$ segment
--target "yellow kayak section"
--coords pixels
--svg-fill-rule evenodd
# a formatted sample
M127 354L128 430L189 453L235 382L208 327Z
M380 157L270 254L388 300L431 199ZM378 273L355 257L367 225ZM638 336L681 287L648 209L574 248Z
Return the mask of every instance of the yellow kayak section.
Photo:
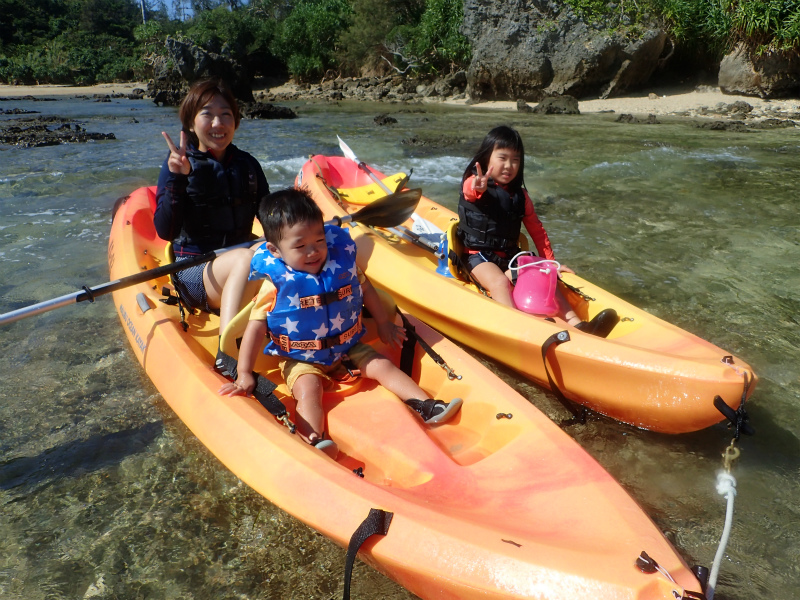
M400 306L447 336L502 363L545 388L551 388L550 381L571 401L630 425L665 433L681 433L699 430L720 422L725 417L713 404L717 396L734 411L752 394L758 379L750 366L717 346L644 311L575 274L562 274L562 281L580 290L582 295L561 287L580 318L589 320L605 308L614 308L622 319L605 340L571 328L558 318L553 322L498 304L479 292L470 282L442 276L438 257L431 251L387 231L360 226L352 229L358 248L359 265L375 285L389 292ZM387 193L348 158L317 155L307 160L296 179L296 185L306 187L323 211L326 219L354 212L364 204ZM455 213L423 195L415 214L445 232L458 218ZM371 169L393 192L404 177L403 173L388 176ZM543 359L542 348L554 335L566 330L570 340L551 345ZM403 225L411 230L414 223L411 219Z
M188 331L181 327L177 308L160 302L167 277L114 291L114 302L133 353L168 404L196 436L234 474L273 503L343 547L374 507L394 514L386 536L368 539L358 556L422 599L538 599L673 600L699 588L699 583L678 554L644 512L604 469L566 434L516 392L446 338L409 316L418 333L462 379L453 379L417 346L412 363L412 376L433 398L463 398L462 409L452 421L437 427L427 426L394 396L369 380L339 385L324 396L328 432L341 448L336 461L305 443L252 398L218 396L217 391L225 380L212 369L219 334L217 317L204 313L187 315ZM155 188L140 188L121 203L112 224L108 253L111 278L119 278L164 264L165 245L154 230ZM271 357L264 357L257 370L280 385L275 392L294 419L294 407ZM645 573L634 565L642 550L658 562L675 582L658 572ZM399 364L399 351L384 347L370 329L364 339Z

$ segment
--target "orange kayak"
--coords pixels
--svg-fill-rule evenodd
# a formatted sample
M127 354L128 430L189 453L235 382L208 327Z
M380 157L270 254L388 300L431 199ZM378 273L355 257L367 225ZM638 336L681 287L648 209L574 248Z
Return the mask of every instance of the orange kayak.
M699 583L685 563L643 511L597 462L531 404L457 346L412 317L407 317L419 334L462 379L453 379L417 346L412 375L433 398L463 398L462 409L453 420L436 428L425 425L393 395L371 382L359 380L350 385L340 384L324 397L328 431L341 450L335 461L303 442L252 398L218 396L217 391L224 380L212 367L218 332L217 318L207 314L187 315L188 331L181 328L176 307L159 302L162 288L170 283L166 278L114 291L114 301L134 353L166 401L203 444L236 475L270 501L344 547L373 507L394 513L386 536L369 539L358 556L422 599L570 599L581 598L673 600L684 596L686 590L699 591ZM112 225L108 254L111 277L117 278L161 265L165 247L153 228L154 187L134 191L118 209ZM645 573L634 565L642 550L655 559L674 581L659 572ZM278 384L282 382L271 357L264 357L257 369ZM396 362L400 354L383 346L370 332L364 338ZM282 384L275 390L293 418L294 404Z
M622 320L605 339L573 329L557 317L554 322L501 305L482 294L471 283L443 275L442 263L434 252L392 232L360 226L353 229L360 265L374 285L391 293L398 305L449 337L479 351L573 402L633 426L666 433L681 433L699 430L720 422L725 417L714 404L717 397L735 411L752 392L758 379L749 365L715 345L643 311L575 274L563 274L559 284L581 319L589 320L605 308L614 308ZM295 183L306 187L322 209L326 219L346 214L387 193L351 160L341 157L314 156L304 164ZM403 225L413 233L415 223L421 222L445 233L458 220L457 214L423 196L412 219ZM404 173L388 176L371 169L393 191L403 179ZM567 331L569 340L544 346L562 331ZM582 295L566 288L565 283L581 291Z

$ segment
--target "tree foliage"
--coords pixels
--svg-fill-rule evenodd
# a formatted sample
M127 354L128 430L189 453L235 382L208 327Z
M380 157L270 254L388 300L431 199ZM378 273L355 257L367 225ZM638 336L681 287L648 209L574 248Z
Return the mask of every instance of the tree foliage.
M336 55L339 35L349 27L352 16L352 10L348 0L300 0L289 14L281 23L278 34L272 45L273 52L285 62L290 73L301 78L320 76L329 68L336 66Z
M332 69L340 74L356 75L366 66L370 71L380 66L402 72L443 72L466 67L470 58L470 44L460 32L463 21L463 0L144 0L146 23L142 18L141 0L0 0L0 77L2 81L78 83L145 77L153 55L165 53L164 40L168 34L185 37L213 52L229 55L245 66L251 74L269 75L281 70L299 78L316 78ZM800 48L800 0L563 0L564 4L590 24L636 34L638 28L660 19L676 42L721 56L741 41L762 52Z

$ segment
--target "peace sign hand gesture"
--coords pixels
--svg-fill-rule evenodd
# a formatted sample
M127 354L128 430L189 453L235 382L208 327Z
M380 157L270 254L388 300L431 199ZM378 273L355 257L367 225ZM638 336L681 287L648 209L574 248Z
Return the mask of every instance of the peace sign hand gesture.
M165 139L170 150L170 155L168 158L168 167L171 173L187 175L191 172L191 166L186 156L187 141L185 132L181 130L180 137L180 146L176 147L174 143L166 132L162 132L162 135Z
M482 193L485 192L488 186L488 179L490 178L493 168L491 165L485 175L483 175L482 170L480 163L476 163L476 174L473 180L472 185L474 191Z

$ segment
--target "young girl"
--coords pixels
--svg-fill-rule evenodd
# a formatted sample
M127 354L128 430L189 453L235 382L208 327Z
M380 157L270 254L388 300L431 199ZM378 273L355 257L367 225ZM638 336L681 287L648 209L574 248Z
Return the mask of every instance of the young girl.
M510 279L509 262L520 250L518 244L522 223L530 235L540 257L551 260L555 258L547 233L535 212L533 204L524 186L524 149L522 139L517 131L507 126L500 126L491 130L484 139L478 151L464 172L458 209L459 217L458 235L465 248L464 262L468 271L491 295L494 300L511 307L515 307L512 297L512 284ZM581 321L561 292L557 290L556 297L560 310L559 314L568 324L605 338L619 319L613 309L604 310L590 322ZM574 273L570 268L561 264L560 272Z
M238 105L228 86L220 80L203 80L195 83L182 103L179 112L181 123L180 143L177 147L168 134L162 132L170 152L162 167L157 186L157 206L154 217L155 228L160 238L171 241L176 261L252 240L251 230L260 200L270 194L267 181L258 160L231 143L240 121ZM245 247L226 252L213 261L178 272L173 277L180 296L189 307L220 315L220 333L237 312L243 297L252 297L258 290L258 282L248 282L249 269L254 250ZM218 354L217 369L225 371L223 356Z

